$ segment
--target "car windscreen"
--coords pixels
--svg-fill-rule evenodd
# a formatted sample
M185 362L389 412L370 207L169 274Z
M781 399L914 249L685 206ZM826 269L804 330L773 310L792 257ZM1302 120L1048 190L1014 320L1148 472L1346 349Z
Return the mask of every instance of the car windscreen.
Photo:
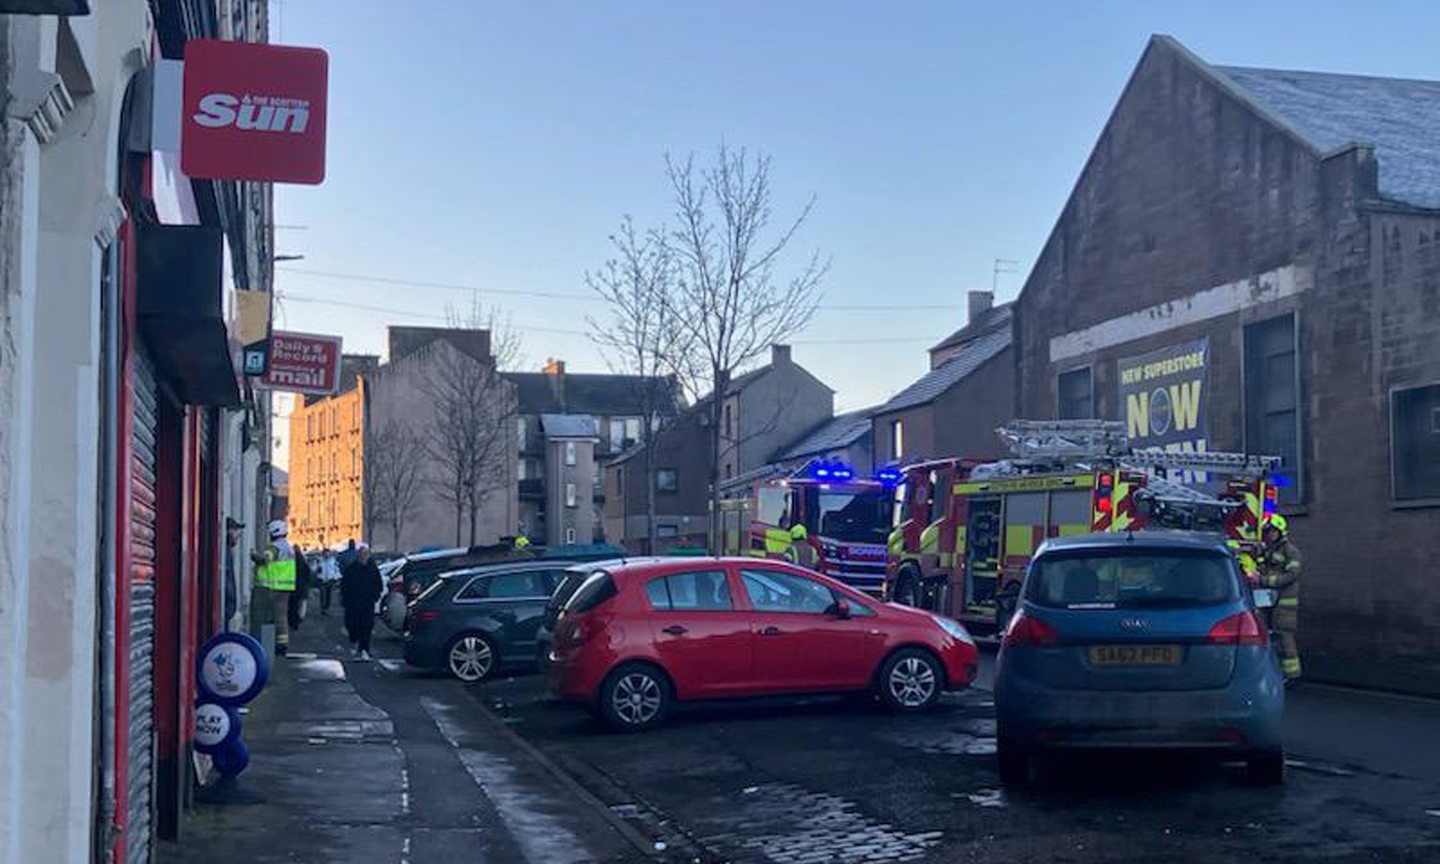
M617 591L612 577L604 571L595 571L587 575L585 579L563 607L566 614L571 615L587 612L616 595Z
M893 501L890 495L880 490L857 492L821 491L818 497L819 511L818 534L826 538L843 542L868 543L885 543L891 530Z
M1231 557L1221 552L1199 549L1151 549L1085 549L1044 554L1034 562L1026 582L1025 599L1044 607L1074 609L1157 608L1182 608L1214 605L1235 600L1238 595L1238 580Z

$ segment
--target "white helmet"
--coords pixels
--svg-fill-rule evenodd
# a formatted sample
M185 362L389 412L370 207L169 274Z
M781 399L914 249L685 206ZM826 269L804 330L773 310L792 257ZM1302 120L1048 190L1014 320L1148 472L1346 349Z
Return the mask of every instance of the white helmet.
M287 523L283 520L274 520L268 524L268 534L271 539L279 539L285 537L288 532Z

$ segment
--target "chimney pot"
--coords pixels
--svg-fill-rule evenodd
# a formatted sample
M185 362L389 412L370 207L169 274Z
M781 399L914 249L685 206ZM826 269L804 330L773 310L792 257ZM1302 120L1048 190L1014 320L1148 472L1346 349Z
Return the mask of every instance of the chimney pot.
M992 308L995 294L991 291L973 290L968 292L968 316L967 323L974 323L980 315Z

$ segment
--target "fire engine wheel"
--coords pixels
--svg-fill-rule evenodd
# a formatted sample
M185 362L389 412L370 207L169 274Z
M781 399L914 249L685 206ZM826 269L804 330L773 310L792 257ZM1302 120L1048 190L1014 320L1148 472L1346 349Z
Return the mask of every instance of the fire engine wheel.
M893 598L893 602L903 605L914 607L919 607L921 602L921 582L918 573L912 568L906 567L901 570L897 577Z

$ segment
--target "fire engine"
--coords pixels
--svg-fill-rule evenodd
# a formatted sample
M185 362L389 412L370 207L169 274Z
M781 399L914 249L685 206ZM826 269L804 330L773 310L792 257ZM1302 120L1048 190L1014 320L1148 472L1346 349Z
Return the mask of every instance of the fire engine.
M1015 457L998 461L961 458L935 460L904 466L895 494L899 508L887 544L886 599L950 615L982 631L1003 629L1032 554L1046 538L1080 533L1171 528L1223 533L1244 563L1257 555L1263 519L1277 502L1279 458L1222 452L1168 452L1131 449L1122 423L1109 421L1014 421L998 430ZM1195 488L1202 479L1213 491Z
M720 548L725 554L798 560L796 543L806 543L813 551L809 557L817 570L878 597L884 589L887 563L886 541L893 524L894 485L899 479L899 472L881 472L872 478L859 478L848 464L829 460L813 460L781 479L755 483L751 497L721 501ZM795 537L794 526L804 526L804 538Z

